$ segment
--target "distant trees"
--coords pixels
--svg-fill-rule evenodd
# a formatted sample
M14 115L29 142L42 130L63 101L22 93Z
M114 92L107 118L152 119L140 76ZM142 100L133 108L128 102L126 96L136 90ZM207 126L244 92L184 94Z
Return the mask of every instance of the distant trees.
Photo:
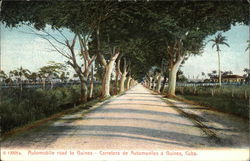
M46 81L49 81L51 85L51 88L53 88L53 79L59 79L60 75L63 74L66 68L66 66L60 63L53 62L49 62L49 64L40 68L39 73L39 74L43 81L43 87L45 90L45 85Z
M220 50L221 52L220 47L220 45L225 45L229 47L230 47L226 42L227 40L225 36L221 36L223 35L220 33L213 39L208 40L212 42L213 42L212 48L216 47L217 54L218 58L218 66L219 82L219 86L221 86L221 72L220 57Z
M6 73L5 72L1 70L0 73L0 82L5 82L8 77Z
M43 87L45 90L45 86L46 82L50 82L50 87L53 88L53 81L56 80L60 80L61 82L65 82L68 80L69 76L69 72L66 71L66 67L64 64L51 61L51 62L48 63L48 65L42 67L36 72L32 72L29 70L22 67L9 71L9 74L7 74L3 71L0 72L0 82L5 82L3 83L11 84L14 82L19 85L21 90L23 89L23 85L25 82L25 84L29 83L34 84L42 82L43 83Z
M15 70L10 71L10 76L13 76L17 78L18 83L20 83L20 88L22 92L23 89L23 79L28 78L28 76L30 73L31 72L27 69L23 69L25 68L22 67L18 68Z

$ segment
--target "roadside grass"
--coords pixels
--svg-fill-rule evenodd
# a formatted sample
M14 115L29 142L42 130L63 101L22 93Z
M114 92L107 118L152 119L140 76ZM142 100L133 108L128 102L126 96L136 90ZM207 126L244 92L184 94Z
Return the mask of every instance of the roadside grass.
M85 110L84 114L89 112L89 108L94 106L98 103L103 101L102 99L96 98L97 99L93 99L84 104L80 104L76 106L70 108L54 114L48 117L34 121L31 122L19 127L16 127L6 132L1 136L1 140L3 140L9 136L11 136L14 134L19 133L21 134L16 137L22 136L25 136L32 132L40 131L47 127L47 125L51 123L51 121L56 121L60 120L60 117L64 115L73 113L77 112L81 110ZM27 131L30 130L31 128L31 131ZM74 121L73 119L72 121ZM37 128L34 128L35 127ZM23 133L20 133L21 132ZM14 136L15 138L15 135Z
M181 98L185 98L185 99L194 101L201 105L205 106L210 107L219 111L233 114L237 115L241 117L248 118L249 112L249 108L248 101L246 100L241 100L241 101L237 99L229 99L225 97L220 97L202 96L183 95L177 95L181 97Z
M227 87L222 87L221 88L217 87L177 87L177 91L176 92L178 97L183 98L187 100L193 101L201 105L209 107L222 112L234 114L244 118L248 118L249 116L249 100L250 88L249 86L237 87L233 86Z
M0 93L1 95L0 113L1 115L1 134L4 134L16 128L24 126L33 122L39 120L50 117L53 115L72 108L77 106L78 109L87 109L98 100L94 100L99 96L100 92L99 91L100 87L96 86L93 92L94 99L87 103L83 104L79 104L80 88L79 86L72 86L70 87L61 87L48 90L38 89L34 89L24 88L22 92L20 89L13 88L9 89L1 89Z

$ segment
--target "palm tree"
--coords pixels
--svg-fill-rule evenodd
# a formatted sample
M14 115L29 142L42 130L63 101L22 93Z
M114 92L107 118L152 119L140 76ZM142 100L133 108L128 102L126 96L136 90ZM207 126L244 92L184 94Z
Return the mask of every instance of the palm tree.
M220 32L214 39L208 40L213 42L212 48L214 48L216 45L216 48L218 56L218 66L219 82L219 86L221 86L221 76L220 61L220 53L218 52L222 51L220 49L220 45L225 45L229 47L230 47L226 42L227 40L225 36L222 36L222 35Z
M30 72L28 69L25 69L21 67L19 68L15 69L17 70L10 71L10 75L13 76L17 77L17 78L18 83L20 83L21 90L22 92L22 89L23 77L27 78L27 77Z

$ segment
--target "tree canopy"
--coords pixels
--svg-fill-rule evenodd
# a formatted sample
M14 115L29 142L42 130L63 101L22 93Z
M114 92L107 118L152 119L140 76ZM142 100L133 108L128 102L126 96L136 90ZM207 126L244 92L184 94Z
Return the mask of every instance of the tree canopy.
M46 25L50 25L52 29L68 28L73 32L79 34L88 35L91 41L89 45L91 53L95 55L97 38L95 32L100 28L100 37L101 49L99 49L109 61L107 54L113 46L120 50L131 63L131 72L137 79L142 78L153 65L160 66L163 58L167 60L169 65L174 64L179 54L200 54L204 46L203 40L209 35L215 34L218 31L226 31L230 29L231 25L240 24L248 24L249 19L248 14L248 4L246 0L224 1L143 1L136 2L128 1L40 1L42 2L32 0L30 1L4 1L2 5L1 21L8 27L16 27L22 24L32 25L37 29L43 29ZM175 51L176 46L181 50Z

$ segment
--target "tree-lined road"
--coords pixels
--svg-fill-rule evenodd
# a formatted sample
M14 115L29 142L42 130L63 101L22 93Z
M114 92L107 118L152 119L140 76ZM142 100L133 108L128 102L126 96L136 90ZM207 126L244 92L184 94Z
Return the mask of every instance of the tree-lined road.
M114 97L92 111L86 114L82 111L70 115L66 115L51 123L43 126L38 127L9 138L2 142L2 148L48 148L61 149L65 148L69 149L73 148L90 149L182 149L193 148L216 147L220 146L221 143L217 143L212 140L198 127L190 120L177 112L172 105L164 102L158 95L154 95L141 85L137 85L122 96Z

